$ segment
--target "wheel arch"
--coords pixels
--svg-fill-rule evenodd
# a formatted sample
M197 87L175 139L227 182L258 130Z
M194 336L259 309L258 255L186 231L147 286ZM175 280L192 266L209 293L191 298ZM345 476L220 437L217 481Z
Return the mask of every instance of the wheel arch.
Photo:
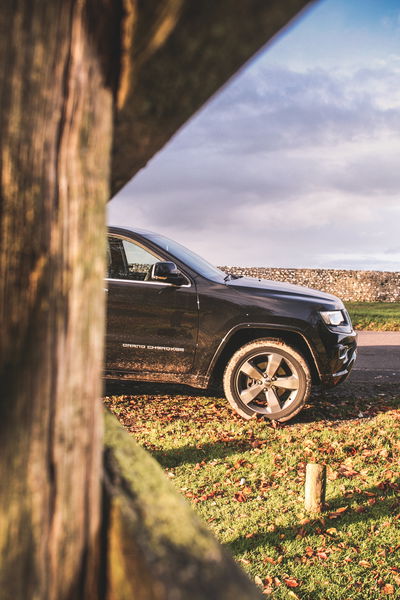
M310 369L313 384L320 383L321 379L316 358L306 338L299 332L283 328L281 329L261 326L256 324L237 327L227 334L214 355L208 370L208 375L211 385L220 382L226 365L229 360L240 347L249 342L262 338L268 338L282 341L291 346L302 354Z

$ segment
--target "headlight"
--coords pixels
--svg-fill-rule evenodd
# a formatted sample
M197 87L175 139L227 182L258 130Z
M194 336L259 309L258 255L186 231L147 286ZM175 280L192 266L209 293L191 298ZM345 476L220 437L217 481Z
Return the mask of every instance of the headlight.
M342 311L340 310L337 310L333 311L321 311L320 313L322 318L326 325L335 326L346 324L346 319Z

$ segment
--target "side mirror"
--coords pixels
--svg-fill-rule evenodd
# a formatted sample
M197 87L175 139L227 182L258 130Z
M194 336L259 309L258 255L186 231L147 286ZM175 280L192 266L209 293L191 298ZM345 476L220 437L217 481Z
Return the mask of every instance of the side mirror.
M185 284L186 280L182 273L179 270L174 262L167 261L163 262L157 262L153 265L151 275L151 279L157 281L163 281L167 283L171 283L176 285L180 285Z

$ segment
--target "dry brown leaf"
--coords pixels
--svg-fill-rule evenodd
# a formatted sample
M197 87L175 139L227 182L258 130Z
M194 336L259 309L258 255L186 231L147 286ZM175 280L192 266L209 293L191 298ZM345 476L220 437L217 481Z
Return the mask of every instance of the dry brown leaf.
M244 492L238 492L234 494L234 499L238 502L243 502L247 501L247 498L245 494L242 493Z
M348 506L344 506L346 507L341 507L336 510L336 511L329 513L329 518L336 518L340 516L346 511L348 510Z
M394 594L394 586L391 584L388 583L383 586L382 591L383 594L390 595Z
M360 560L358 564L363 567L368 568L370 568L371 567L371 563L365 560Z
M293 588L298 587L300 584L300 582L296 579L294 577L291 577L284 579L284 582L288 587Z

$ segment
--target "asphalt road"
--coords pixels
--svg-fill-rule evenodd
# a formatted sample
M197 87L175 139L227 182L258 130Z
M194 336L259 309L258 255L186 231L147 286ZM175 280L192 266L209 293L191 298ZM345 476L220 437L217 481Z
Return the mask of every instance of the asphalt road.
M384 332L362 331L358 333L358 357L354 368L349 378L349 382L361 381L382 380L382 383L391 382L400 382L400 332Z

